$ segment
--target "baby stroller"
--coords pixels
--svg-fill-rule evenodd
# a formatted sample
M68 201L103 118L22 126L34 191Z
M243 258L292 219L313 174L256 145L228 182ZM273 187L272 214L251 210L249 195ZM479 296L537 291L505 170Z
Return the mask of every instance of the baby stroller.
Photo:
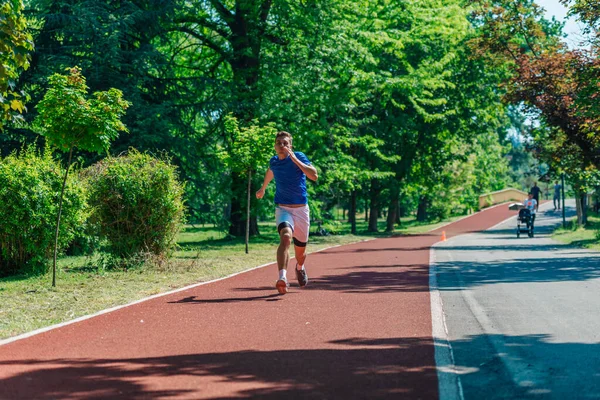
M534 227L533 222L534 224L535 215L532 215L531 210L527 209L528 208L524 208L519 210L517 221L517 228L516 230L517 238L519 238L521 233L527 233L530 238L534 236Z

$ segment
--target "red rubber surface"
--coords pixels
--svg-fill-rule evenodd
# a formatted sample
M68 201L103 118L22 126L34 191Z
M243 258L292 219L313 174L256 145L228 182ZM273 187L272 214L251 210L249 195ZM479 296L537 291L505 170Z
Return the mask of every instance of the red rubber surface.
M310 255L306 263L310 281L306 288L300 290L290 270L291 289L287 295L279 296L274 286L278 274L274 265L239 275L232 278L145 302L5 345L0 347L0 399L228 399L232 398L297 399L399 398L432 399L438 396L433 347L428 279L429 247L440 239L442 229L449 236L488 228L515 214L503 205L477 214L425 235L380 239L331 249Z

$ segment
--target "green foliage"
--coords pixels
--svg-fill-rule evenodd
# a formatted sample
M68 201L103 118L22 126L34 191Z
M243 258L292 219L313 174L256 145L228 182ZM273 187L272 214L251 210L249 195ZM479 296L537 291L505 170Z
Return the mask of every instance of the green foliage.
M231 149L220 153L222 161L233 171L247 173L254 170L264 168L273 151L274 140L277 129L271 124L263 127L259 126L256 120L250 126L241 128L239 126L238 120L230 113L225 119L225 131L231 137L232 143Z
M131 135L121 135L112 146L116 152L126 151L130 147L147 150L164 149L175 146L179 149L190 149L172 137L173 130L178 129L180 134L187 136L190 132L189 113L184 120L183 114L190 111L182 105L184 98L197 100L195 87L201 88L202 84L189 79L175 80L175 76L180 75L180 70L169 54L162 54L159 50L166 27L163 21L170 21L174 1L164 0L109 2L102 0L79 1L61 0L27 0L27 9L35 42L35 61L19 81L31 96L34 107L42 98L47 88L47 78L55 73L64 73L64 69L76 65L80 66L90 88L90 92L104 91L112 87L122 90L125 98L133 103L131 109L123 119L124 124L129 127ZM29 122L35 117L35 110L25 116ZM86 154L86 161L97 161L92 155Z
M37 125L41 134L46 137L49 144L63 151L68 151L74 147L91 152L107 151L110 144L118 135L120 131L128 131L121 120L130 103L122 99L122 91L112 88L105 92L96 92L93 99L87 99L88 87L79 67L68 68L69 75L53 74L49 79L50 86L43 99L37 106L39 114L36 120Z
M54 245L54 232L59 198L64 172L59 163L52 159L50 150L40 154L32 147L22 150L19 154L15 152L0 161L0 236L0 276L20 271L29 272L45 272L46 266ZM60 227L59 249L64 249L74 237L76 229L84 223L87 213L84 186L72 176L67 182L63 207L63 222Z
M101 234L107 238L112 252L116 257L135 257L142 253L148 252L157 255L163 255L173 248L175 238L184 220L184 204L182 198L184 187L178 180L176 169L166 156L156 157L131 149L127 155L116 157L110 157L88 168L86 174L90 190L90 203L93 208L92 220L97 223Z
M506 64L490 62L490 57L472 57L479 47L470 41L497 29L505 38L513 27L484 25L484 14L468 14L473 10L461 0L378 1L320 0L306 3L290 0L272 2L211 0L124 2L90 0L86 2L30 0L36 45L36 63L21 78L36 105L45 91L46 77L71 65L80 65L92 92L117 86L133 104L123 119L131 134L117 136L111 147L114 155L131 147L147 150L167 149L186 183L185 198L194 222L218 224L238 236L243 230L249 170L255 190L260 181L272 143L265 143L269 150L261 154L259 140L270 135L261 130L270 123L293 134L295 147L307 153L319 170L319 185L309 184L312 216L326 216L335 204L348 204L352 192L362 210L366 200L375 200L373 208L412 212L423 193L441 193L428 202L441 215L470 208L484 188L494 188L506 181L502 158L507 127L506 108L500 101L512 72ZM519 11L532 0L506 1L493 2L511 7L501 21L530 23L540 13L540 9ZM262 218L272 218L271 201L257 202L251 197L252 214ZM528 37L519 31L517 39L509 41L511 50L526 50ZM557 24L548 24L535 32L554 31ZM11 138L26 136L12 129ZM100 157L85 154L86 163ZM4 151L19 144L1 145Z
M560 0L560 2L566 6L570 6L569 11L569 16L576 16L583 22L584 22L590 25L585 29L594 30L598 30L600 27L600 4L595 0Z
M2 130L5 122L23 120L21 115L25 110L25 104L28 99L27 94L16 88L16 81L21 71L29 68L30 58L29 53L33 48L32 36L27 32L26 20L22 14L24 3L20 0L3 0L0 4L0 130Z

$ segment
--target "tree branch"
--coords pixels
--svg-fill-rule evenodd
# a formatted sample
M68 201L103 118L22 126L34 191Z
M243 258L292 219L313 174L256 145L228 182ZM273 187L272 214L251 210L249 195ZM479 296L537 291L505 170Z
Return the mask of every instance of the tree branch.
M218 34L225 39L228 39L231 33L224 30L222 26L219 26L219 24L205 17L188 15L176 18L172 21L177 24L193 23L210 29L214 31Z
M269 15L272 4L272 0L264 0L261 5L260 10L260 22L265 23Z
M228 60L230 59L231 55L217 44L204 35L186 27L177 27L173 27L167 31L174 32L179 32L186 33L193 37L197 39L206 46L210 48L219 54L224 58Z
M218 0L210 0L210 2L221 17L226 22L229 27L231 31L234 31L235 21L234 15Z

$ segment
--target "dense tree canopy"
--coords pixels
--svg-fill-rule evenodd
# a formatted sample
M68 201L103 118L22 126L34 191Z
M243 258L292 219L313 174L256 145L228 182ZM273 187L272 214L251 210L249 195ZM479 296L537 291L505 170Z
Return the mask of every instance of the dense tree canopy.
M370 217L369 230L378 230L377 218L387 213L387 230L392 230L406 212L416 212L420 219L437 218L474 209L479 195L514 183L509 171L507 134L514 123L508 103L524 104L544 117L544 123L561 128L566 142L579 147L593 165L599 146L593 133L597 128L597 62L592 53L570 52L559 44L560 26L544 19L533 1L393 0L319 0L311 2L259 0L195 0L107 1L29 0L30 30L35 42L30 69L20 75L18 85L31 94L30 112L24 115L31 122L47 85L47 76L78 64L92 92L117 87L132 104L123 120L130 134L120 134L111 150L117 154L132 146L141 150L167 150L184 178L190 221L218 223L236 236L245 233L249 185L257 188L270 153L250 168L237 168L229 160L236 155L239 137L231 132L254 132L258 143L273 141L269 130L252 128L270 126L293 133L295 148L306 152L319 171L319 184L309 184L313 218L326 219L335 205L346 209L352 222L360 210ZM26 127L9 129L2 150L18 147L22 140L37 140ZM257 203L252 195L250 232L258 233L256 219L271 215L272 207L266 202ZM572 1L573 11L595 27L594 2ZM227 129L226 115L233 115L240 129ZM89 163L100 156L85 153L78 155Z

